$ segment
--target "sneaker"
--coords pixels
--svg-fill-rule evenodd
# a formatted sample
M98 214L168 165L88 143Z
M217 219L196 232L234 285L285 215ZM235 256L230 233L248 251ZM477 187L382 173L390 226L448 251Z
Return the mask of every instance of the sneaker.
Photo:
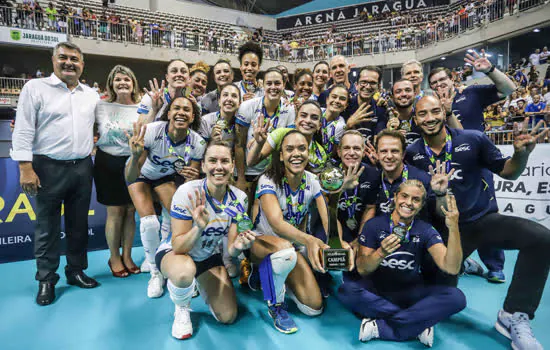
M288 313L286 309L286 304L280 303L281 304L269 305L268 307L269 315L273 320L275 328L282 333L289 334L297 332L298 329L295 323Z
M164 291L163 286L164 288L164 278L161 272L159 271L151 271L151 275L150 279L148 283L147 294L149 298L158 298L162 296Z
M478 262L471 258L467 258L464 262L463 265L465 274L483 276L484 274L484 270L483 268Z
M506 337L512 340L511 346L515 350L543 350L542 346L536 339L533 334L527 314L518 312L512 314L508 313L501 309L499 312L497 321L495 327L497 331Z
M195 298L199 296L200 295L200 291L198 285L198 283L196 283L194 288L194 292L193 293L192 298Z
M247 283L249 287L252 291L256 291L261 290L261 281L260 277L259 270L256 266L256 269L253 264L250 264L250 270Z
M359 338L360 341L365 342L369 341L372 339L379 338L378 326L377 325L376 320L370 318L366 318L364 319L363 319L360 327Z
M186 339L191 337L193 333L193 329L192 324L190 317L190 308L187 306L183 306L175 305L174 321L172 327L172 336L177 339Z
M251 272L250 261L246 258L242 260L240 264L241 276L239 280L240 285L244 285L248 283L249 276Z
M434 326L427 328L418 336L419 341L423 344L428 347L432 347L433 346L434 336Z
M504 273L502 270L497 270L499 271L489 271L487 275L487 279L489 282L498 283L505 283L506 281Z
M140 267L141 272L150 272L151 270L149 262L146 260L144 260Z

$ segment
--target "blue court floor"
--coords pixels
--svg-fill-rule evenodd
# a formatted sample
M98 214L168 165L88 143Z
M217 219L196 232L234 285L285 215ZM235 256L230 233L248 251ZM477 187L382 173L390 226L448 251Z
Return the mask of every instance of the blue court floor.
M333 297L328 299L324 314L316 318L308 318L300 313L290 300L290 310L299 328L297 334L285 335L277 332L272 326L260 293L251 292L240 287L236 283L240 314L235 324L227 326L217 324L200 297L192 300L194 333L193 337L184 341L177 341L170 336L173 317L173 305L167 293L160 299L147 299L146 292L148 273L121 279L113 279L107 266L108 251L90 252L88 274L98 279L102 286L90 291L67 285L63 275L56 289L58 298L54 304L46 307L38 307L34 301L37 285L34 279L34 260L0 265L0 276L4 276L0 290L0 350L23 349L59 350L70 349L243 349L325 349L338 350L362 348L391 349L421 349L426 348L417 341L395 343L376 340L365 344L358 341L359 320L349 312ZM460 279L460 286L467 296L469 306L459 314L436 326L434 348L458 350L463 349L510 349L510 342L494 330L493 325L509 284L499 285L490 284L480 277L466 276ZM546 291L533 324L535 333L545 348L550 348L550 295L548 282ZM511 279L516 253L507 253L506 276ZM142 248L134 248L134 259L139 263L142 259ZM65 261L62 257L61 273Z

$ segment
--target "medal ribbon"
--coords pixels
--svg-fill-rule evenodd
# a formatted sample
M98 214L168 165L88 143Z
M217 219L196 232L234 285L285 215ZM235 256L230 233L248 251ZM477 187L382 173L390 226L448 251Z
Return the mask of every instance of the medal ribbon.
M336 127L339 121L339 118L329 123L326 118L326 112L324 112L321 118L321 125L322 123L321 132L323 140L323 145L327 152L331 153L333 149L335 141L335 135Z
M278 124L280 114L281 106L281 101L279 104L274 114L271 118L268 115L265 105L265 104L262 100L262 113L264 116L264 124L267 124L270 120L272 121L272 125L271 130L276 129Z
M206 180L204 180L203 185L204 190L206 195L208 199L210 199L215 206L214 209L218 211L222 211L239 222L246 219L250 220L244 208L235 195L231 189L227 186L227 192L230 198L230 202L227 205L223 204L214 197L210 196L206 184ZM237 211L232 210L231 207L234 207Z
M186 139L186 143L183 150L183 157L178 154L175 150L169 137L167 132L166 131L168 149L168 153L173 156L174 156L183 161L186 166L189 165L190 158L191 144L191 137L189 129L188 132Z
M229 128L225 128L222 130L226 133L230 135L234 132L235 126L235 124L234 124ZM220 112L217 112L216 116L216 120L217 118L216 125L219 121L223 121L227 126L227 123L223 117L222 118Z
M452 155L452 138L449 132L448 131L445 140L445 157L444 157L446 165L446 172L449 173L451 169ZM436 163L434 154L433 152L428 145L425 139L424 138L425 151L428 156L431 163L434 167Z
M298 190L297 211L295 212L292 204L292 192L287 180L286 176L283 177L282 181L285 194L286 200L287 209L290 223L293 225L299 224L305 215L307 208L304 204L306 183L306 174L304 173Z
M389 190L386 185L384 181L384 173L382 170L381 177L381 181L383 189L384 192L386 197L391 201L393 199L393 195L391 194L390 194ZM402 175L402 182L404 182L408 180L408 168L406 164L404 164Z
M348 217L349 219L354 218L356 210L357 205L356 204L358 200L357 194L359 185L358 187L357 185L354 190L353 196L350 198L348 198L348 191L344 191L345 204L347 209Z
M170 104L172 100L172 98L170 96L168 88L165 88L164 91L164 98L167 104Z
M323 146L320 145L316 142L312 140L310 144L309 151L309 166L314 169L318 168L325 164L327 160L327 154Z
M407 228L407 232L403 242L409 242L410 240L410 231L412 227L414 224L414 219L409 226ZM390 215L390 234L393 233L394 224L393 221L392 215ZM400 223L399 222L399 226L405 226L404 224Z

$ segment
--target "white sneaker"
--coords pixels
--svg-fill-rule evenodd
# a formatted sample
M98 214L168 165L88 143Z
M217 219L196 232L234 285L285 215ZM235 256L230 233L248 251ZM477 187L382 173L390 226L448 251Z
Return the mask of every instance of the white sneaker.
M150 265L147 260L144 260L140 267L141 272L150 272L151 270Z
M175 305L175 311L174 316L175 318L172 327L172 336L177 339L186 339L191 337L193 333L193 329L192 324L190 317L190 308L187 306L181 306Z
M162 296L164 291L164 283L165 281L163 276L161 272L159 271L151 271L151 275L150 279L148 283L147 294L149 298L158 298Z
M427 328L418 336L419 341L423 344L428 347L432 347L433 346L434 336L434 326Z
M530 324L529 318L527 314L519 312L513 314L500 310L498 314L498 318L495 327L502 335L512 340L511 346L515 350L543 350L542 345L538 342L533 333Z
M374 338L379 338L378 328L376 322L376 320L368 318L364 318L366 319L363 319L360 327L359 338L360 341L365 342L369 341Z
M464 272L465 274L472 275L484 276L484 270L482 266L475 260L471 258L466 258L463 264L464 269L463 273Z

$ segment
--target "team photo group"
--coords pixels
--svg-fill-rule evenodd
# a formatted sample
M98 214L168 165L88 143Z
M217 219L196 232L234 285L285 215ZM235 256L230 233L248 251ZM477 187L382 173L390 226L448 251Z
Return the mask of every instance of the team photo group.
M149 283L137 292L154 299L168 293L175 307L171 336L182 340L193 336L190 304L193 297L202 297L217 322L237 327L239 289L250 289L266 300L266 310L276 330L288 334L298 332L300 325L288 310L287 302L308 317L322 317L327 298L335 298L355 315L359 340L419 341L428 347L433 346L435 325L466 308L468 301L457 285L462 273L483 274L484 268L469 257L476 250L488 271L486 275L491 282L504 283L504 250L519 250L507 294L494 323L498 332L510 339L513 350L543 349L529 325L541 301L550 266L550 230L532 220L498 213L493 175L512 181L522 174L537 143L549 132L544 121L530 123L529 116L513 125L513 155L505 157L486 134L483 113L487 107L513 94L517 84L492 64L483 52L469 51L463 60L488 78L491 84L464 86L454 81L451 70L439 67L423 73L422 63L414 60L402 63L401 78L384 91L380 66L355 67L354 76L345 57L338 55L290 74L284 65L262 70L263 49L255 42L246 42L237 50L242 80L236 82L230 60L222 57L212 66L200 61L191 66L179 58L167 63L165 74L140 83L129 67L116 65L107 77L104 97L80 81L86 62L80 47L65 41L52 50L52 76L30 80L21 90L13 132L11 158L19 164L21 188L36 201L35 255L38 305L45 306L55 302L61 247L61 211L64 204L67 283L82 288L98 288L99 282L84 273L88 266L88 213L94 182L98 202L107 207L105 234L110 253L106 271L118 278L130 278L133 274L150 273ZM135 231L140 234L145 260L140 266L131 258ZM426 74L429 89L421 88ZM217 87L208 93L208 83Z

